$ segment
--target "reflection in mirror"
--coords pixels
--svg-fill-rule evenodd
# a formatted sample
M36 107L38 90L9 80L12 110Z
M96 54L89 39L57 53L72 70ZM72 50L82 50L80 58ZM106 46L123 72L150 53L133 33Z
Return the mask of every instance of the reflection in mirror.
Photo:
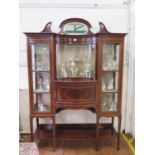
M65 34L74 35L79 35L86 34L88 32L88 28L87 25L84 24L79 22L69 22L71 23L67 23L65 26L64 24L63 31Z

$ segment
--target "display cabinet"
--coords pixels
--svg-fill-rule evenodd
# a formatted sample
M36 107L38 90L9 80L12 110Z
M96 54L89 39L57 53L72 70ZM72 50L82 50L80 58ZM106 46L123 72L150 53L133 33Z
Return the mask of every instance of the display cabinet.
M65 139L79 140L93 138L96 140L96 147L98 148L100 134L99 129L100 124L99 121L101 117L108 117L112 118L112 123L114 117L118 117L117 147L119 150L119 142L121 122L121 116L123 69L124 37L126 33L112 33L108 32L103 23L99 22L99 32L95 34L91 32L91 24L86 20L78 18L71 18L63 21L60 25L60 33L55 33L51 31L51 22L47 23L44 29L39 33L25 33L27 37L27 54L28 66L29 88L30 116L31 140L33 141L34 137L33 130L33 118L36 118L37 128L39 128L39 118L44 117L49 117L52 121L51 140L53 140L53 145L55 149L57 139L68 137ZM90 136L88 136L89 132L85 131L85 136L80 136L76 133L71 136L69 131L62 136L63 132L59 132L55 118L56 113L66 109L85 109L93 111L96 115L96 120L95 129L91 131ZM37 135L40 134L38 129Z

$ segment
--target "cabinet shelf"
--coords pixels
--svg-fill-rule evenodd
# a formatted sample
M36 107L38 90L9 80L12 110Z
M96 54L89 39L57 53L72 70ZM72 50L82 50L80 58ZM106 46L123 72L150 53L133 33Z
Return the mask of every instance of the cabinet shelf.
M42 93L40 94L44 93L42 94L49 93L51 92L48 90L42 90L37 89L33 90L33 93Z
M102 93L118 93L118 91L116 90L102 90Z
M50 70L32 70L32 72L50 72Z
M104 72L119 72L119 70L101 70Z
M59 139L66 140L84 140L95 139L96 135L96 127L95 125L87 124L80 125L76 124L71 124L73 125L62 125L64 126L60 125L58 128L58 135L60 136L56 137ZM101 130L102 129L100 125L99 130Z
M53 137L52 129L53 131L53 126L50 124L39 124L38 128L36 129L34 134L35 138L44 139L51 139L52 135ZM38 138L38 134L39 132L39 136Z

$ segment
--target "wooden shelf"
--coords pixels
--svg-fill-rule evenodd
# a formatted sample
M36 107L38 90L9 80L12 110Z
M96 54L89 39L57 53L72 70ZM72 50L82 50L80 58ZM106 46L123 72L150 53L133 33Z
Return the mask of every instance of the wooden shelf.
M61 128L58 132L58 139L67 140L86 140L91 138L95 138L96 130L94 129L65 129L61 130Z
M57 139L64 140L84 140L95 139L96 137L96 125L92 124L69 124L58 124L56 125L57 131ZM44 139L52 139L52 133L53 135L52 128L52 124L39 124L39 126L36 130L34 134L35 138ZM100 135L102 135L102 129L108 126L111 127L110 124L101 124L99 129L100 131Z
M37 129L36 130L34 134L35 139L36 138L43 139L52 139L53 134L52 129L52 125L50 124L39 124L39 128Z

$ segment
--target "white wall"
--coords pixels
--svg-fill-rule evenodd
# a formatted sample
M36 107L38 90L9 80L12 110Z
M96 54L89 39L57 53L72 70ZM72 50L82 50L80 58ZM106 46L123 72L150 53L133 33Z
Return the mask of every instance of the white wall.
M92 31L97 32L99 28L98 23L100 21L102 21L110 32L114 32L131 33L126 37L125 47L125 51L124 74L124 82L123 101L123 105L122 109L123 113L122 124L122 128L123 130L126 126L126 130L130 132L135 132L132 128L133 120L130 116L132 112L132 107L131 102L134 103L134 99L132 100L130 99L131 95L133 98L134 91L132 94L130 86L133 90L134 84L130 85L130 79L134 77L133 68L134 70L134 65L129 65L131 64L127 62L134 62L134 55L133 50L134 42L133 38L134 34L132 30L133 26L134 26L131 22L131 20L134 24L134 18L133 1L129 2L126 0L96 0L70 1L72 0L65 1L37 0L34 1L30 0L21 0L20 3L20 44L19 42L20 50L19 54L20 60L19 64L20 68L20 79L19 83L20 85L20 89L28 89L26 54L26 39L23 32L40 32L44 26L47 22L52 21L52 30L56 32L59 31L58 27L61 21L67 18L76 17L83 18L87 20L91 23L93 28ZM82 112L83 116L79 118L78 122L94 122L95 120L93 114L87 115L86 112ZM63 117L59 118L59 119L63 118L63 120L59 120L59 122L76 122L76 119L68 120L68 114L72 113L72 111L62 113ZM21 120L24 120L26 114L20 113ZM20 101L20 109L22 112L22 98ZM24 126L22 130L28 130L28 126ZM132 55L132 60L127 57L129 54L130 58ZM86 113L87 119L83 119ZM130 97L128 96L130 92ZM117 125L117 120L115 125Z

